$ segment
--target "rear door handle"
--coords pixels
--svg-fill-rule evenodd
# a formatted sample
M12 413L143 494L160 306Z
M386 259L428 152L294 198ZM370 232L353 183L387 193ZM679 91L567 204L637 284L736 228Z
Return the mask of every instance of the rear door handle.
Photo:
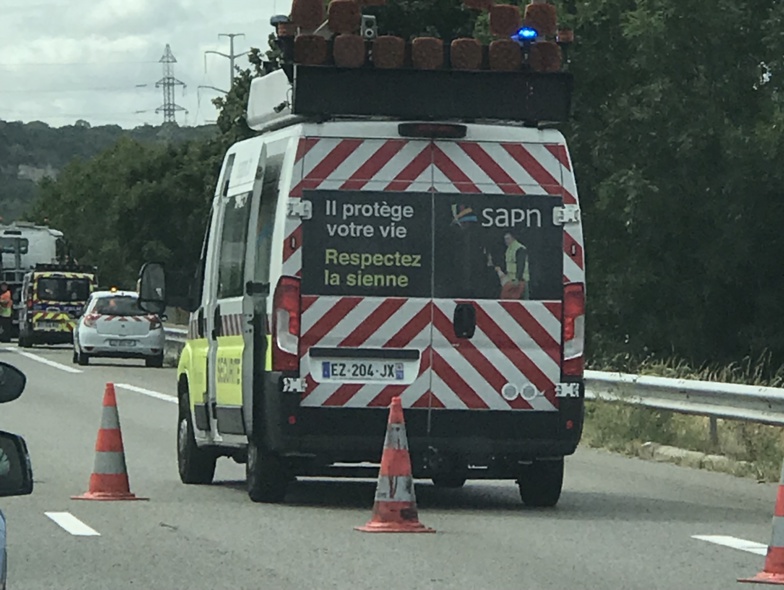
M215 340L221 335L222 329L222 323L220 310L220 306L217 305L214 311L213 322L212 339Z
M474 336L476 327L476 309L472 303L462 303L457 305L454 312L453 323L455 334L457 338L470 339Z

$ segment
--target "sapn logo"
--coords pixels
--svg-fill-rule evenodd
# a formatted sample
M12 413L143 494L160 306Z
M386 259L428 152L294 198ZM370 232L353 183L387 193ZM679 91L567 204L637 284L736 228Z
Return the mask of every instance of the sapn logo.
M453 204L451 208L453 219L452 224L462 228L469 223L478 221L478 219L472 208L464 205L459 205Z

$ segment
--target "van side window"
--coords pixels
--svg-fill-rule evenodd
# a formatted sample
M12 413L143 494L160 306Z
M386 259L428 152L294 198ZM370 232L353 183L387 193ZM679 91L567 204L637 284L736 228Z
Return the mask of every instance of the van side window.
M262 283L269 282L272 243L274 226L279 192L279 183L283 161L283 155L268 158L266 165L264 180L261 193L261 199L256 237L256 246L257 250L256 261L256 266L254 274L254 281Z
M192 304L196 304L197 307L201 307L203 302L202 300L206 273L207 257L209 250L209 243L213 218L215 212L213 207L211 207L206 226L199 262L189 287L188 296Z
M218 273L218 299L224 298L242 296L247 237L252 193L243 193L228 198L225 206L222 232Z

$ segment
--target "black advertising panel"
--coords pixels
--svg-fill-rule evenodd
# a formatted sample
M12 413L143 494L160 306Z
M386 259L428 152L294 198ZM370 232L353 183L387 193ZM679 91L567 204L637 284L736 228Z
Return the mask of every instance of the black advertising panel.
M334 191L306 191L303 198L312 202L312 218L303 221L302 293L308 295L376 296L393 297L430 297L432 284L432 196L427 193L402 193Z
M563 227L554 223L553 210L562 206L562 198L546 195L434 194L434 297L453 299L510 299L561 300L563 286Z

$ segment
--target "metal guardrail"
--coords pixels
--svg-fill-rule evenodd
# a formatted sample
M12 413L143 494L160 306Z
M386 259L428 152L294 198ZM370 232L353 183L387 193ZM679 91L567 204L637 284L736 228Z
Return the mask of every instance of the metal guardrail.
M586 398L629 403L649 408L731 420L737 420L784 427L784 389L778 388L647 376L593 371L585 371Z
M627 403L653 409L732 420L746 421L784 427L784 389L777 388L658 377L589 370L585 372L586 399ZM187 335L187 328L164 327L168 344L179 349L184 345Z
M188 330L183 328L179 328L167 326L164 326L164 333L165 333L167 342L171 342L180 344L184 344L187 338Z

